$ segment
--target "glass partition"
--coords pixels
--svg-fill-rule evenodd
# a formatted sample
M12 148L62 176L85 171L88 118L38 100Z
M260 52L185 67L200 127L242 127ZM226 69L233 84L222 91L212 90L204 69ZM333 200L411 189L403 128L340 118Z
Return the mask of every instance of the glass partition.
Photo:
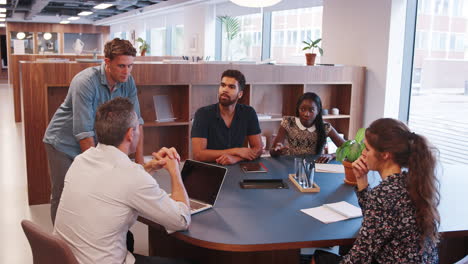
M64 33L64 53L72 53L77 55L84 54L92 54L97 51L98 55L99 54L103 53L103 49L102 36L100 33Z
M58 33L54 32L39 32L38 35L37 40L37 44L38 42L36 53L41 54L55 54L59 53L58 40Z
M14 54L33 54L33 50L34 42L33 33L31 32L16 32L12 31L10 36L11 42L11 53Z

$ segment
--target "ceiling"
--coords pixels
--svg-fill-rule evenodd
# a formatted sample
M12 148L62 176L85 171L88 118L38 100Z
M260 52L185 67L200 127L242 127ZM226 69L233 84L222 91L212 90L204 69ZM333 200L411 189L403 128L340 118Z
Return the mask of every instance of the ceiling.
M85 17L87 20L92 22L102 19L144 7L168 1L169 0L99 0L95 1L75 0L7 0L7 5L2 7L7 7L7 21L15 21L34 22L35 18L41 17L43 19L49 17L52 21L69 19L69 17L74 16L83 11L91 11L94 13ZM104 10L93 9L94 6L101 3L111 3L114 5Z

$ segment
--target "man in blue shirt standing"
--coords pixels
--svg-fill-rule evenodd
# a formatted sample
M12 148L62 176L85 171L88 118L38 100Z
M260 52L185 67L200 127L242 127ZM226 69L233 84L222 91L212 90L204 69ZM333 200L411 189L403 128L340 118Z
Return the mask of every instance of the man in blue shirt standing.
M104 52L105 56L104 63L99 66L87 68L76 75L71 82L66 98L57 110L48 126L43 140L47 155L52 190L51 205L51 212L52 222L54 222L64 183L64 177L74 158L79 154L96 145L96 139L94 129L95 114L98 107L102 104L116 97L124 97L129 99L133 104L139 119L140 138L134 159L138 163L143 164L143 144L142 129L143 119L141 118L136 86L133 77L130 75L136 54L136 50L129 41L116 38L105 44Z
M209 162L216 162L222 165L227 165L236 163L242 160L252 160L260 156L262 152L261 132L256 112L252 107L237 103L242 96L246 81L244 76L240 71L234 70L226 70L222 75L218 92L219 96L219 103L203 107L196 111L191 133L193 157L197 160ZM243 144L247 138L250 147L243 147Z

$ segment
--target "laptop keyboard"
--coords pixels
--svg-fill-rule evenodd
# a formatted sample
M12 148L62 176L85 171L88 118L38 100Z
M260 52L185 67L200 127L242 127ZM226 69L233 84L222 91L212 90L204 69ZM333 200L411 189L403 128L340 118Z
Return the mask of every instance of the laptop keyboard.
M206 204L201 203L191 200L190 201L190 205L191 211L197 210L206 206Z

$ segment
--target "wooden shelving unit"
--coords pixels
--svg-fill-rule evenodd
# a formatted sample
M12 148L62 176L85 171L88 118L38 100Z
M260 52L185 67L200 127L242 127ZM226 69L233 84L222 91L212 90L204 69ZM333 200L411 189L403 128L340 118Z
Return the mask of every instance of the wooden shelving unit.
M193 116L198 108L218 102L218 86L222 72L227 69L237 69L244 73L248 84L240 103L251 105L259 113L271 115L271 119L260 119L262 134L267 137L267 145L271 143L271 135L276 133L283 115L295 115L295 106L298 98L305 92L311 91L320 95L325 109L339 108L340 115L328 115L323 118L347 137L354 134L363 124L363 112L365 68L356 66L324 67L224 64L158 64L143 62L136 62L132 74L137 84L141 113L144 120L144 138L145 156L162 147L175 147L179 152L183 160L191 157L190 134ZM48 63L22 62L21 67L22 75L21 86L28 181L29 204L48 203L50 195L49 177L47 170L47 163L42 139L50 119L65 97L71 80L77 73L85 68L96 65L92 63ZM172 122L156 122L156 114L153 99L153 95L168 95L176 120Z

